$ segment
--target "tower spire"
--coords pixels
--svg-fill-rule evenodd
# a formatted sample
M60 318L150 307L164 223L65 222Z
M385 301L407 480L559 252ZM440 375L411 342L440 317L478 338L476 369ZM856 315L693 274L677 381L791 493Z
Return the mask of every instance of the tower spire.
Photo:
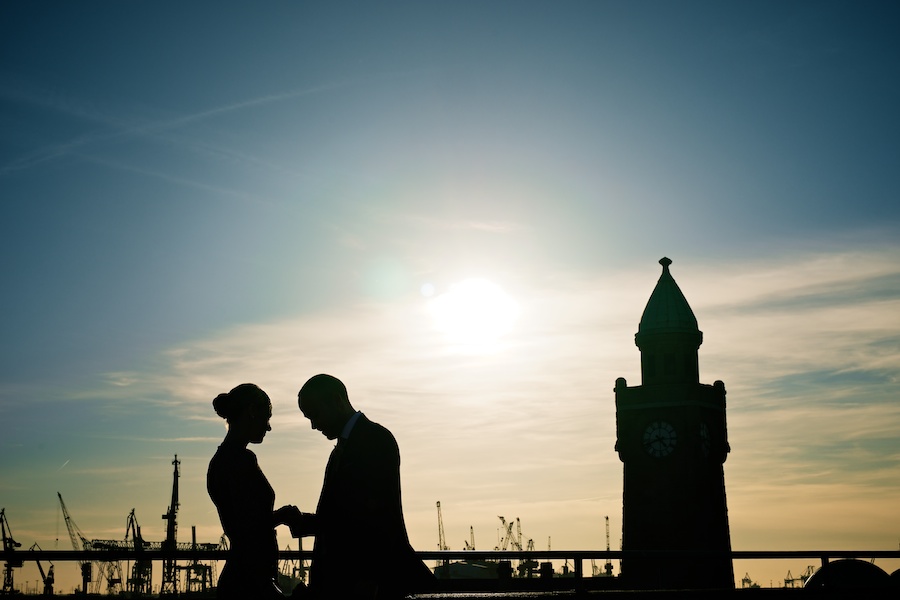
M663 270L643 312L634 341L641 351L642 377L643 384L670 383L697 383L699 375L697 350L702 343L702 333L698 327L697 320L685 297L670 272L671 259L664 257L659 261Z
M669 268L673 261L666 256L659 260L663 270L654 290L649 299L641 318L636 339L637 344L640 348L642 339L660 333L672 334L673 333L700 334L696 318L685 297L672 276ZM698 346L702 339L701 335Z

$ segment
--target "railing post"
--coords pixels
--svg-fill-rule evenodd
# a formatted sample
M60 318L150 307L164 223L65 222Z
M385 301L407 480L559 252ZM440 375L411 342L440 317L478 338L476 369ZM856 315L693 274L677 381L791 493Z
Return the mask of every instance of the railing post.
M574 568L574 589L576 593L581 593L585 588L585 582L583 572L583 566L584 556L576 556L573 558Z

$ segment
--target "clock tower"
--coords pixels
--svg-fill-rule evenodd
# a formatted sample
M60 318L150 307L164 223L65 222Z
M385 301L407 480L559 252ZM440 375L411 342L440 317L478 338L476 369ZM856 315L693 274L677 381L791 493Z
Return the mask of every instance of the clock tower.
M624 466L622 551L639 554L623 557L622 582L629 587L644 589L729 589L734 587L723 465L730 449L727 438L724 385L720 380L711 385L699 383L698 350L703 337L690 306L670 273L671 259L662 258L662 273L644 311L634 340L641 353L642 385L629 387L623 377L616 380L615 389L617 432L616 450Z

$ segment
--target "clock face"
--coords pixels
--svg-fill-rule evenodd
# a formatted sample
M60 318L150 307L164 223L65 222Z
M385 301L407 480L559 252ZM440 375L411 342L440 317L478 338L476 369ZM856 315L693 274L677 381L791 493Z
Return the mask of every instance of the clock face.
M672 425L664 421L653 421L645 430L643 437L643 446L647 453L656 458L667 456L674 450L677 438L676 431Z

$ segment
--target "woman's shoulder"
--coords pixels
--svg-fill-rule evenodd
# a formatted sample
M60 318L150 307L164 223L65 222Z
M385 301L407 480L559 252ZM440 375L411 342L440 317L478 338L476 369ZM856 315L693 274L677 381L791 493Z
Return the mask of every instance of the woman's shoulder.
M226 468L230 469L237 468L241 466L253 466L257 465L257 459L255 454L250 450L245 447L233 444L224 443L220 445L210 461L210 471L219 468Z

